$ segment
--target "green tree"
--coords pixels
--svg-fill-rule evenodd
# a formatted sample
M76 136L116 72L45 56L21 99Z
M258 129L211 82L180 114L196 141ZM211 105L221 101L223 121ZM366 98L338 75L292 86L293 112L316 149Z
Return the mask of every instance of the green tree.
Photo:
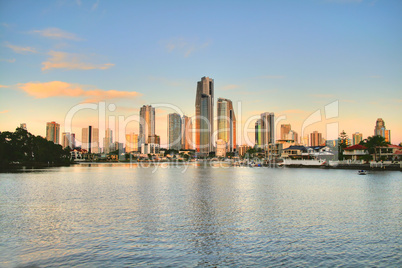
M361 141L360 144L368 148L368 150L370 154L374 154L374 160L377 161L377 148L386 146L390 144L391 143L386 142L384 137L377 135L375 136L369 136L368 138Z
M348 136L344 130L343 129L338 138L338 158L339 160L343 160L343 153L344 149L348 146Z
M69 148L63 149L61 145L55 144L39 136L32 135L32 134L21 128L17 128L15 132L4 132L0 133L0 163L2 166L6 166L13 162L18 162L26 164L33 163L54 163L58 164L67 163L70 161L70 152Z

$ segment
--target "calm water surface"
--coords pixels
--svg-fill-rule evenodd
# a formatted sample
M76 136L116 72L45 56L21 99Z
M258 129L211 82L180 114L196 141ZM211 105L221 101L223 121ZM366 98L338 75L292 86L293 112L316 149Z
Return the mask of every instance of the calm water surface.
M183 174L183 168L160 168L154 172L152 168L140 168L127 165L90 165L0 174L0 267L39 267L72 266L87 267L168 266L172 267L219 266L239 267L250 266L321 267L325 266L372 267L402 267L401 233L402 213L402 172L374 172L365 176L358 176L356 171L341 170L245 168L231 168L223 169L190 167Z

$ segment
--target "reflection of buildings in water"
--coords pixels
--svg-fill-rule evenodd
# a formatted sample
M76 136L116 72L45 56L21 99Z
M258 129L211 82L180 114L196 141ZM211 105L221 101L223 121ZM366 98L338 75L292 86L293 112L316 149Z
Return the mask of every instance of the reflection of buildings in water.
M221 185L218 188L217 184L223 184L230 183L226 176L221 178L217 177L216 169L210 168L195 168L191 170L194 172L194 183L192 183L191 194L188 194L189 200L189 206L188 210L190 219L188 224L192 224L188 228L192 231L193 237L191 240L197 253L201 255L199 265L218 266L224 264L226 258L222 259L220 252L224 251L233 244L236 234L227 228L235 224L234 216L236 216L236 210L233 206L231 193L218 191L226 188Z

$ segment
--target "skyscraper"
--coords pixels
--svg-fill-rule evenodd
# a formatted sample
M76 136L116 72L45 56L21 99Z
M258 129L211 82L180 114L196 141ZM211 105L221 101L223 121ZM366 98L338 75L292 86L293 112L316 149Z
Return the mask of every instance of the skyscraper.
M74 133L64 132L62 134L61 146L62 144L63 149L67 147L70 147L70 149L74 149L75 145L75 143L73 147L73 137L74 139L74 144L75 142L75 135Z
M387 142L391 143L391 130L385 130L385 142Z
M207 77L202 77L201 80L197 82L197 87L195 107L196 109L195 128L196 148L195 148L197 152L208 153L214 150L213 139L213 134L214 130L213 123L213 117L214 95L214 80Z
M52 122L48 122L46 126L46 139L53 142L53 143L58 144L59 144L59 140L60 124L57 123L53 121Z
M182 137L182 122L180 114L176 113L172 113L168 115L168 148L170 149L179 150L181 149Z
M258 119L255 124L255 144L258 148L259 147L263 146L263 144L262 137L263 139L262 130L262 120L260 119Z
M155 133L155 108L154 108L150 105L143 105L140 110L139 134L139 145L143 144L152 143L149 139L154 139Z
M385 137L385 123L382 118L378 118L376 122L374 133L375 136L380 136Z
M317 131L312 131L314 132L310 134L310 146L319 146L321 145L323 141L322 140L322 133L320 133Z
M108 127L105 131L105 137L103 139L103 152L107 154L110 153L111 150L113 146L113 131L109 128Z
M386 130L385 123L382 118L378 118L376 122L376 125L374 131L374 135L377 136L381 136L385 138L385 141L391 143L391 132L390 130Z
M71 133L70 136L71 140L70 138L71 149L75 149L76 148L76 144L75 133Z
M186 150L193 149L193 136L192 138L193 132L192 120L190 117L183 115L182 120L182 134L181 138L182 142L182 149Z
M362 140L363 138L362 133L357 132L353 134L352 135L353 141L353 145L355 145L359 144Z
M275 142L275 126L274 128L275 118L274 113L265 112L267 113L261 113L262 129L262 142L265 148L268 144L274 144Z
M87 127L89 128L83 128L82 131L82 149L84 149L88 151L88 153L99 153L99 130L98 128L94 128L91 126Z
M222 140L226 142L228 151L233 152L236 148L236 119L235 114L233 108L232 101L227 99L222 98L218 98L217 105L217 114L218 118L217 122L218 134L218 140Z
M282 124L281 127L281 140L289 140L289 136L288 135L291 130L291 125L289 124Z
M137 152L139 151L138 142L138 138L139 138L138 134L132 133L128 134L126 134L126 150L125 150L127 153L132 152Z

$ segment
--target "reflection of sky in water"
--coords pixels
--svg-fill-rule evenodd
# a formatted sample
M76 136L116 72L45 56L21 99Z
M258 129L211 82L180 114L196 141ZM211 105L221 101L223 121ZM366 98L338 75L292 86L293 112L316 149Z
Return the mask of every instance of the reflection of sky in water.
M401 177L400 172L380 172L358 177L355 171L341 170L242 168L217 169L190 166L184 173L184 166L166 168L141 168L128 164L108 165L101 164L93 166L80 165L68 168L55 168L31 172L0 174L0 266L13 267L20 265L58 266L62 265L109 266L149 265L154 266L249 266L253 265L320 266L338 265L353 266L396 266L400 265Z

